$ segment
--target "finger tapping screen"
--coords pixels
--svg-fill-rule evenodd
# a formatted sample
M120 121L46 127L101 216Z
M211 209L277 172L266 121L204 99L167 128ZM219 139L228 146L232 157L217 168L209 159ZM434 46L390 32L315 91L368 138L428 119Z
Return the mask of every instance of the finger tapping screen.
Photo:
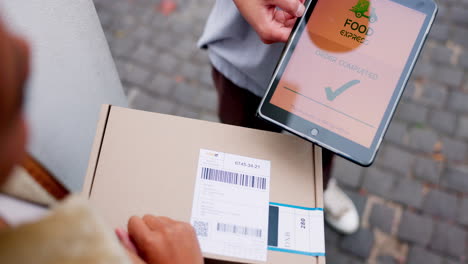
M368 148L370 147L415 43L417 37L426 18L425 14L388 0L318 0L315 8L304 31L301 36L279 82L270 102L283 109Z

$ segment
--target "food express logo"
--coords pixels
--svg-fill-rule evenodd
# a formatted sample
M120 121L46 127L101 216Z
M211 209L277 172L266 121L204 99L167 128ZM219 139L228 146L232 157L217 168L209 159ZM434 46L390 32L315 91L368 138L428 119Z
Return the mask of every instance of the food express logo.
M340 31L340 35L354 40L362 44L368 45L369 41L368 37L374 35L374 30L371 28L369 23L359 23L349 18L347 18L344 24L345 29ZM370 8L370 0L358 0L358 3L349 10L354 13L356 17L362 21L362 17L366 19L371 23L377 22L378 18L374 7Z

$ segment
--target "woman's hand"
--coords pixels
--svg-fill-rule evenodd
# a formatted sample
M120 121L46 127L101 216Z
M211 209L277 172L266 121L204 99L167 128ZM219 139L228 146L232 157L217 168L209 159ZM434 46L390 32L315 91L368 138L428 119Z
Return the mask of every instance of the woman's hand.
M286 42L288 39L292 28L297 18L303 16L305 9L303 2L306 0L233 0L242 15L254 29L264 43L269 44L277 42Z
M134 263L140 263L136 257L135 250L142 260L149 264L184 264L188 263L199 264L203 264L203 258L195 232L193 228L190 224L173 220L166 217L157 217L146 215L143 218L135 217L130 218L128 225L128 233L130 238L134 245L134 247L120 235L118 235L122 243L127 249Z

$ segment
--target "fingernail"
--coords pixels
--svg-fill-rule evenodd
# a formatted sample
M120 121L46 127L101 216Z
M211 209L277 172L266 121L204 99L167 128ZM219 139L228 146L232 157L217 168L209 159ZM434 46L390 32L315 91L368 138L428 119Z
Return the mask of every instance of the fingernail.
M305 8L306 7L302 4L300 4L296 12L296 17L300 17L304 14Z
M121 228L117 228L116 227L115 232L119 240L124 244L125 244L128 249L134 251L136 254L137 250L135 245L132 241L129 236L128 232Z
M124 240L125 236L125 234L124 230L120 228L116 228L115 231L115 233L119 239L119 240L123 241L121 240Z

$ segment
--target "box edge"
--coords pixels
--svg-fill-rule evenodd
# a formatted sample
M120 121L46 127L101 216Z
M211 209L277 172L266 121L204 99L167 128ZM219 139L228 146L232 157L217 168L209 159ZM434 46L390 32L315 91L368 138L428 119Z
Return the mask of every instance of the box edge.
M99 156L101 150L104 137L109 116L112 106L107 104L101 105L101 110L99 115L99 119L97 124L96 133L93 143L92 148L89 159L87 171L85 177L84 183L81 194L87 198L89 198L91 194L93 182L94 182L94 178L97 168Z

